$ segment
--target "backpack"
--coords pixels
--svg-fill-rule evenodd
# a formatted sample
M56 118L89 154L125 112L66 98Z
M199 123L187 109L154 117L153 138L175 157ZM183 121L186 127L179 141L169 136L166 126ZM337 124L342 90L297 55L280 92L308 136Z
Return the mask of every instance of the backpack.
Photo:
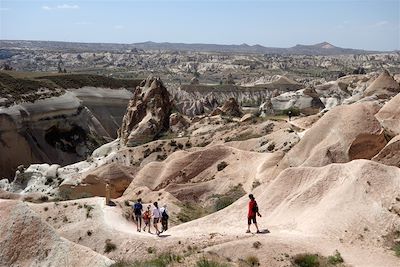
M135 203L133 209L134 209L134 213L137 214L141 214L142 206L140 203Z
M162 214L162 218L166 220L168 220L169 216L166 211L167 210L163 210Z
M258 213L258 206L256 202L255 202L252 208L252 212L254 213Z

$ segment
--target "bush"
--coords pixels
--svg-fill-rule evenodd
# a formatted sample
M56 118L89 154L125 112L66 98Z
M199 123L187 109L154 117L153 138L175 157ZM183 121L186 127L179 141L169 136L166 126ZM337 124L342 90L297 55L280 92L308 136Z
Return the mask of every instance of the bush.
M339 263L343 263L344 261L340 253L336 250L334 255L333 256L329 256L328 259L328 263L333 264L331 265L335 265Z
M177 219L181 222L187 222L192 220L197 219L204 216L208 214L208 213L203 207L196 203L187 202L183 204L180 211L177 215Z
M148 247L147 250L148 253L151 254L156 252L156 249L153 247Z
M305 254L299 254L294 256L293 259L293 263L296 265L294 266L305 267L317 267L321 264L319 264L318 255L313 254L309 254L303 253Z
M292 107L288 109L282 111L282 114L287 115L288 115L288 112L291 111L291 116L299 116L300 114L300 110L296 107Z
M223 161L221 162L217 165L217 170L220 171L221 171L229 165L224 161Z
M105 245L104 252L107 253L111 252L112 251L116 250L116 248L117 248L115 244L110 241L112 240L107 239Z

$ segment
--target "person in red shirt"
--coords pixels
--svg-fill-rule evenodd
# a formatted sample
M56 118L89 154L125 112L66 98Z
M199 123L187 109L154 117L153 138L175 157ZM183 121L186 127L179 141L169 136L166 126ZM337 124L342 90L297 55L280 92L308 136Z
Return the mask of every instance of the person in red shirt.
M250 227L252 220L257 230L256 234L257 233L260 233L257 223L256 218L257 214L260 218L261 216L261 215L258 210L258 206L253 195L254 194L249 194L250 201L248 205L248 228L246 232L247 233L251 233L250 228Z

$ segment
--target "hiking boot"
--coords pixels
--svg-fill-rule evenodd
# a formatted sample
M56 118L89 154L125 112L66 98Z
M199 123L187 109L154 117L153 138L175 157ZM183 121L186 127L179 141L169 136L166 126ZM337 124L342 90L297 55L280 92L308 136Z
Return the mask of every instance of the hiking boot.
M256 233L261 233L261 231L257 230Z
M251 233L251 231L249 230L247 230L246 233Z

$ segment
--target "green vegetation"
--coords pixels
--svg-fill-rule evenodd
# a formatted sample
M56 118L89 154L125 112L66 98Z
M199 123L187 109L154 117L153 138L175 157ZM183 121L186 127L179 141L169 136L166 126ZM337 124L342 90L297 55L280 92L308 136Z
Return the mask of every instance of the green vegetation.
M291 115L294 116L299 116L300 114L300 110L296 107L292 107L288 109L282 111L282 114L287 115L288 115L289 111L291 111Z
M392 249L395 251L395 255L399 257L400 257L400 243L398 243L394 245Z
M217 199L216 200L214 207L214 211L217 211L222 209L230 205L245 194L246 193L243 188L241 184L238 184L230 189L230 190L223 195L217 194L212 196L212 197Z
M226 264L221 263L204 258L202 258L196 262L196 267L228 267L228 265Z
M336 250L334 255L333 256L329 256L328 259L328 263L332 264L333 265L340 264L338 263L343 263L344 261L340 253Z
M344 261L340 253L336 250L334 254L334 255L326 257L316 254L303 253L301 254L295 255L292 260L292 262L295 266L304 267L325 267L340 266L344 266Z
M262 242L257 241L253 243L253 248L258 249L260 248L262 244L260 243Z
M319 260L318 259L318 255L314 254L309 254L303 253L305 254L299 254L294 256L293 258L293 262L296 266L303 267L316 267L320 266Z
M205 209L201 206L199 204L190 202L187 202L182 205L180 212L177 214L177 218L179 222L186 222L197 219L206 215L209 214L206 209Z
M263 136L263 135L255 133L251 133L245 132L246 133L242 133L234 137L228 137L224 139L225 142L236 141L243 141L255 138L259 138Z
M130 263L122 261L116 263L110 266L113 267L165 267L169 266L174 263L182 263L184 258L182 256L167 252L168 253L164 253L160 254L154 258L142 261L137 261Z

